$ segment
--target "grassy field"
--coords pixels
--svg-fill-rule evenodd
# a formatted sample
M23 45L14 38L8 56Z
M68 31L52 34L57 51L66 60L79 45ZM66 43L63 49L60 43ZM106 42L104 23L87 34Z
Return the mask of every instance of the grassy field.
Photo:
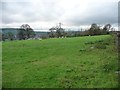
M3 55L2 60L3 66L2 71L3 69L3 87L8 88L39 88L39 87L43 88L47 87L51 88L55 88L64 87L68 88L72 87L77 88L113 88L118 86L118 80L116 72L118 68L118 64L116 51L115 46L112 41L112 37L109 35L103 35L99 36L88 36L84 37L68 38L63 38L55 39L57 38L52 39L36 40L15 41L11 41L3 42Z

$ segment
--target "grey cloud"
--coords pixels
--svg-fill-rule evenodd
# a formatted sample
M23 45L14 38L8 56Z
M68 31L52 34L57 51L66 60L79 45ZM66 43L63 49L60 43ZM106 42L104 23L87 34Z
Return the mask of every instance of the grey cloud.
M38 21L51 22L60 20L64 22L69 23L69 24L78 26L82 24L88 24L95 23L102 24L107 23L111 23L113 24L117 22L117 2L99 3L94 3L94 2L89 4L89 5L84 13L79 13L80 9L81 9L80 6L75 6L78 8L74 8L71 12L69 17L64 18L64 20L61 20L61 18L65 16L63 15L69 11L64 10L64 7L61 6L57 0L40 0L40 2L21 2L3 2L2 5L2 12L3 10L2 18L3 24L19 23L22 22L36 22ZM14 18L17 17L18 15L18 18ZM67 5L66 6L67 8Z
M69 18L68 21L68 22L72 22L70 23L74 25L78 25L78 26L82 24L84 25L88 24L86 25L93 23L104 24L109 23L113 24L118 22L118 5L117 7L118 4L117 3L109 2L107 3L102 3L95 6L92 6L93 4L89 5L91 6L93 7L88 7L88 8L84 14L85 14L85 16L80 14L77 15L77 16Z
M32 2L18 2L20 3L13 2L5 3L4 1L3 6L3 23L4 23L8 24L6 23L21 22L27 22L42 21L46 21L57 20L62 14L63 13L60 7L57 6L57 3L53 2L49 2L45 1L43 2L35 4L39 6L32 5ZM19 21L19 18L14 18L14 15L19 15L23 17L25 19L20 19ZM59 12L60 11L62 12Z

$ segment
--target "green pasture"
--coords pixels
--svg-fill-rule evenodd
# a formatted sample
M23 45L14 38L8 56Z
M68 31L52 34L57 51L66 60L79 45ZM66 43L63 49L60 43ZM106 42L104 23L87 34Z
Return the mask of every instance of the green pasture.
M51 39L35 40L30 40L12 41L8 41L2 42L2 84L3 88L65 88L114 88L118 86L118 74L117 76L116 72L118 69L118 63L117 52L115 44L113 40L113 37L109 35L101 35L99 36L87 36L83 37L67 38L55 38Z

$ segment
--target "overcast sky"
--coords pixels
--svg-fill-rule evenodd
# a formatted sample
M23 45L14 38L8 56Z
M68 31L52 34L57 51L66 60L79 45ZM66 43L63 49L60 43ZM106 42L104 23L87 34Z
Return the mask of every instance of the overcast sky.
M109 23L113 25L114 26L116 26L118 21L118 2L119 0L79 0L2 0L2 2L0 2L0 12L2 12L2 22L0 22L0 25L3 27L19 27L23 24L27 23L28 24L34 29L47 29L53 26L54 26L60 22L64 23L63 24L63 27L78 27L76 28L87 26L93 24L91 23L96 23L100 25L103 25Z

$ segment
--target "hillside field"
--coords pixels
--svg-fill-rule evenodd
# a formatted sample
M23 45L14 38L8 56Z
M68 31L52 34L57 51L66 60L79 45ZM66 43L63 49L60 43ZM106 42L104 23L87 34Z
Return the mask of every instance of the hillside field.
M118 75L115 73L118 69L118 60L116 48L114 43L113 42L113 37L109 35L102 35L98 36L87 36L83 37L67 38L56 38L52 39L34 40L9 41L3 42L2 43L3 52L2 53L2 77L3 85L2 83L3 88L64 88L62 87L69 88L114 88L118 86Z

